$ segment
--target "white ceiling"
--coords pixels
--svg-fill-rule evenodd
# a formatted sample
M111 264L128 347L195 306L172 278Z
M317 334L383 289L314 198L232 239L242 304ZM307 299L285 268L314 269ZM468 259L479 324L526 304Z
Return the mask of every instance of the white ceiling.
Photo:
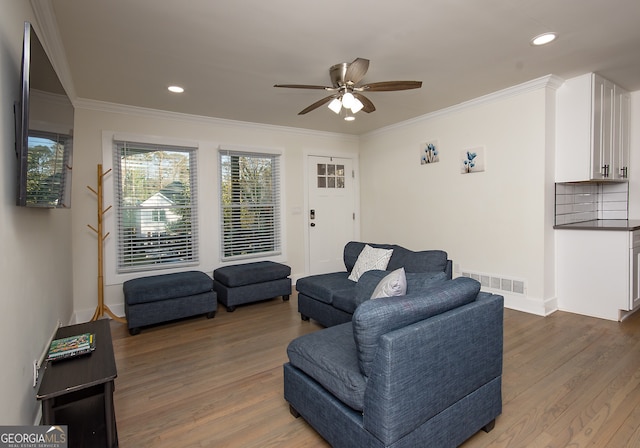
M107 0L56 0L48 3L48 15L53 11L72 82L72 95L80 98L211 117L343 133L360 134L415 117L550 74L567 78L594 70L630 91L640 90L640 0L404 0L384 1L358 0ZM396 92L375 92L366 94L378 109L372 113L359 112L355 121L348 124L324 106L300 117L298 112L327 94L322 90L274 89L276 83L330 85L328 68L335 63L350 62L359 56L372 61L363 82L415 80L424 82L422 89ZM529 39L545 31L558 31L560 39L545 47L532 47ZM185 93L178 95L166 91L169 84L183 85Z

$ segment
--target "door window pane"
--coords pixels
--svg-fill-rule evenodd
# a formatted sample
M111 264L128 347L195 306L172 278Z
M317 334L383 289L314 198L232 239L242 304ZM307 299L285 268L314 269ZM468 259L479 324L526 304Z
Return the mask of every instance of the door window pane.
M317 184L318 188L345 188L345 172L344 165L328 164L317 164Z

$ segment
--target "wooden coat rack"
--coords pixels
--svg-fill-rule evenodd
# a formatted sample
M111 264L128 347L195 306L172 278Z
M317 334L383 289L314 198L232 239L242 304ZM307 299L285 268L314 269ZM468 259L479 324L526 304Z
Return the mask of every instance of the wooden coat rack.
M103 209L103 178L112 170L110 169L105 172L102 169L102 164L97 164L97 191L88 185L87 188L97 196L97 229L88 224L88 227L96 233L98 242L98 276L97 280L98 292L98 305L91 320L94 321L103 317L105 313L115 320L126 324L126 319L122 317L115 315L104 302L104 288L103 265L103 250L104 240L109 236L109 232L103 235L103 216L112 206Z

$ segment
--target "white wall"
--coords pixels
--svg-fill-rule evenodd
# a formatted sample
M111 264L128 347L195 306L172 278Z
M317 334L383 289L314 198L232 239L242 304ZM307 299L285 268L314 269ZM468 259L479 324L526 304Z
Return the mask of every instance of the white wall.
M14 131L13 102L19 98L20 66L24 20L35 22L29 3L22 0L3 0L0 18L0 170L0 239L1 243L0 276L2 295L0 302L0 354L2 365L0 376L0 425L35 424L40 405L35 398L36 390L32 386L32 362L40 357L59 322L68 324L72 313L71 228L71 210L38 210L15 207L17 159L14 150Z
M72 209L74 283L73 287L74 307L78 320L85 320L92 315L97 303L97 242L94 233L86 226L97 222L96 198L86 187L96 185L97 164L102 163L105 169L112 164L103 153L103 134L132 134L176 142L195 143L199 147L198 159L201 259L200 265L193 268L210 274L219 265L218 198L217 184L218 180L217 148L222 144L238 147L275 149L281 151L283 156L284 202L282 206L284 213L284 238L285 252L279 260L291 266L293 279L305 275L305 234L304 213L299 212L304 208L304 156L310 153L321 155L352 155L357 162L358 138L350 136L187 116L99 103L79 101L76 110L74 153ZM123 298L121 281L108 278L105 290L105 301L116 314L123 314ZM106 187L112 188L113 176L107 175L105 179L105 207L113 204ZM105 241L105 256L115 239L109 235ZM112 220L114 214L107 212L105 221Z
M382 129L362 137L360 154L361 180L362 237L365 241L398 243L412 249L445 249L458 268L456 274L462 271L524 281L526 285L525 294L504 294L508 306L541 314L554 310L553 191L553 162L553 120L554 89L546 85L546 78L525 86L515 87L511 93L503 92L393 127ZM479 146L485 147L486 171L478 173L460 174L462 150ZM438 140L440 163L420 165L420 153L422 142Z

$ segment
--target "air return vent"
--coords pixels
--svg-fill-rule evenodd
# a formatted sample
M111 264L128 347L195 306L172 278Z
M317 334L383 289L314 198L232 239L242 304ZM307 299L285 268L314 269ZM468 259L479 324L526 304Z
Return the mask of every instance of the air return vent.
M518 294L525 294L526 286L524 281L520 279L515 279L506 277L477 273L464 270L461 273L462 276L472 278L480 282L483 290L488 289L495 290L495 292L508 292Z

